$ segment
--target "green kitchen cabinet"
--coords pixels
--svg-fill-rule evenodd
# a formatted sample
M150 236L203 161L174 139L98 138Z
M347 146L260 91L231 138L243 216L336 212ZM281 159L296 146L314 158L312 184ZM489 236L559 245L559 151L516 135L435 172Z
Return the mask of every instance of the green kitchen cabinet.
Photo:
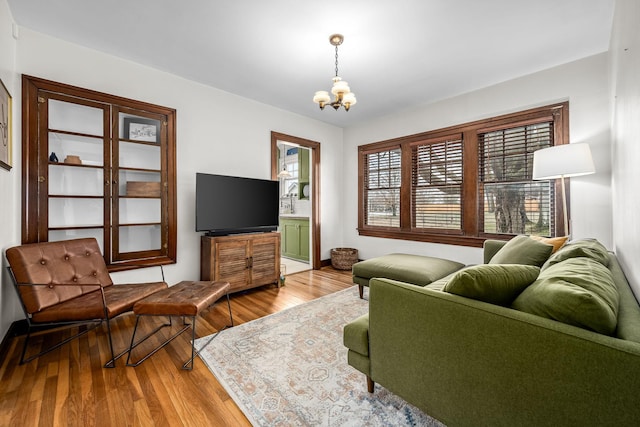
M298 149L298 168L299 166L298 175L298 195L299 199L309 200L310 167L310 150L304 149ZM305 192L305 188L307 189Z
M310 230L308 218L288 217L280 217L281 247L281 254L285 257L303 261L309 261L309 241Z

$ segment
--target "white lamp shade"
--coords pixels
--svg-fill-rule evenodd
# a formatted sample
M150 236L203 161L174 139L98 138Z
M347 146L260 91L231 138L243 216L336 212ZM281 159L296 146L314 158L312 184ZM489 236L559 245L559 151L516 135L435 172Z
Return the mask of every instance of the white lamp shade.
M281 178L291 178L292 175L286 170L286 167L284 167L282 171L279 172L278 177Z
M534 152L533 167L533 180L544 180L576 176L586 175L595 173L595 168L593 162L589 145L585 143L573 143L548 147Z
M331 91L335 96L339 93L348 94L350 91L350 89L347 82L345 81L335 81L331 90Z
M330 97L327 91L317 91L314 96L313 101L316 103L324 102L325 103L330 101Z
M350 92L350 93L344 95L343 99L343 103L346 104L348 103L351 106L355 105L357 102L356 98L354 94L355 93Z

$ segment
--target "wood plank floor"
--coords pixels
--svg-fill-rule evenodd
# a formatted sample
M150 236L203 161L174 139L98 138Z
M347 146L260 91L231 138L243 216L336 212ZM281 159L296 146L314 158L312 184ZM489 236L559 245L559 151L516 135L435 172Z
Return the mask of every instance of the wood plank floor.
M125 366L126 356L117 361L115 370L101 367L108 359L106 329L100 327L50 353L22 366L17 364L25 337L19 337L12 340L5 360L0 361L0 426L250 426L249 422L201 360L196 358L193 371L179 369L190 356L190 332L186 332L139 366L135 368ZM231 303L235 325L273 313L352 286L351 271L339 271L326 266L321 270L303 272L287 276L285 287L268 286L232 295ZM223 299L196 319L197 336L210 335L229 322L227 306ZM124 314L112 322L115 352L128 346L135 319L132 314ZM43 334L30 342L28 353L36 352L40 347L67 335L69 331ZM150 339L134 351L134 356L143 354L161 340ZM145 317L140 324L151 331L153 320ZM169 336L166 327L159 338Z

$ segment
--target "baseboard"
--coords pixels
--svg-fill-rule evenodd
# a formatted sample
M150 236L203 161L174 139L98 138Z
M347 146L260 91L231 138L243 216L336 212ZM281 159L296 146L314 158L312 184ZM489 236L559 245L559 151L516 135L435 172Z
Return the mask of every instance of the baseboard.
M324 259L326 260L321 260L321 267L325 267L332 266L331 259ZM358 262L362 261L363 260L358 258Z

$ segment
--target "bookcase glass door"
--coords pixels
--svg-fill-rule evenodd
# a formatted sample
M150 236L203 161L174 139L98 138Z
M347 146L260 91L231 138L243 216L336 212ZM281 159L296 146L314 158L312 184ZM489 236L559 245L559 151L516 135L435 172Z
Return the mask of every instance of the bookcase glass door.
M109 249L104 224L109 222L109 212L105 208L108 194L105 194L106 172L104 161L106 147L105 123L108 123L108 109L105 105L61 97L54 94L42 93L40 99L42 104L45 104L47 121L46 136L42 141L47 145L42 151L43 160L47 166L47 176L41 181L49 187L42 195L48 194L48 200L43 204L48 212L48 222L47 237L50 242L85 237L95 237L103 253Z
M117 137L113 146L112 162L117 184L114 189L114 227L116 234L114 238L115 260L123 260L140 257L157 255L165 253L166 243L163 239L163 222L167 219L162 216L166 209L166 202L163 172L166 162L163 146L166 142L164 117L150 115L140 116L129 110L117 109L115 118L118 128Z

